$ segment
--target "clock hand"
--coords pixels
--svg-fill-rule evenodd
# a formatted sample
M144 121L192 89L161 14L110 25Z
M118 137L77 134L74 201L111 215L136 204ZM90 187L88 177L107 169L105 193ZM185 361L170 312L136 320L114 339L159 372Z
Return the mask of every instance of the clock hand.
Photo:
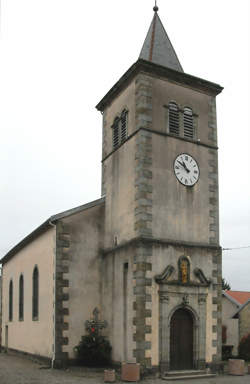
M182 164L187 173L190 173L190 170L189 170L183 160Z
M179 161L178 159L177 161L181 166L185 168L185 164L184 163Z

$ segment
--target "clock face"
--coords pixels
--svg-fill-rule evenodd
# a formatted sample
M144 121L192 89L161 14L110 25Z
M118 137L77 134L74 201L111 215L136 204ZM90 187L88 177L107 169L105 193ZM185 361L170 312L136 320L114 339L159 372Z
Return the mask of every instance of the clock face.
M195 159L191 156L185 153L184 153L177 156L174 162L174 170L176 177L180 183L186 186L192 186L198 182L200 173L198 164Z

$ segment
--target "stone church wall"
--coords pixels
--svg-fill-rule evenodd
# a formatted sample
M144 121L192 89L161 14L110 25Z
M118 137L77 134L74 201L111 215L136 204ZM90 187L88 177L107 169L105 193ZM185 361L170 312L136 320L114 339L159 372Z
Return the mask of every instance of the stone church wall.
M85 328L85 321L90 319L96 306L100 311L101 301L101 282L100 278L101 258L100 248L102 248L103 236L103 218L104 208L103 204L85 210L62 220L61 226L62 234L68 238L68 248L64 250L63 264L66 269L64 269L63 278L65 282L62 294L62 304L61 304L63 316L60 321L62 322L63 326L58 340L63 342L60 351L70 359L74 359L75 355L73 349L80 341L82 336L86 333Z
M54 293L53 295L54 283L53 277L54 271L55 228L51 228L27 245L21 250L7 263L3 267L3 304L2 345L11 349L17 350L44 357L52 358L54 337L53 336L53 309ZM34 266L38 266L39 276L39 311L38 320L32 320L32 278ZM18 315L19 311L19 279L21 274L23 274L24 282L24 314L23 321L19 321ZM13 320L9 322L9 285L11 278L13 282ZM8 337L7 334L6 327L8 327Z

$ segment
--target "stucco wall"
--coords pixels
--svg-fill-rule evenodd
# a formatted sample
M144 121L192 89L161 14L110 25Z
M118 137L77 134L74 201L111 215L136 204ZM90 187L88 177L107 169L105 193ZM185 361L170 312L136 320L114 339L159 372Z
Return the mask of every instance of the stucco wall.
M153 135L153 152L154 152L153 165L153 233L155 237L173 239L181 241L187 241L199 243L209 243L209 226L210 222L209 213L209 193L208 162L209 160L208 149L196 145L191 143L181 141L174 138ZM181 153L187 153L193 156L199 164L200 170L200 180L193 187L189 188L184 187L175 177L173 165L175 158Z
M101 255L100 250L102 246L103 236L103 217L104 205L98 205L82 212L71 216L62 220L67 227L70 239L69 256L69 270L66 276L69 282L69 286L64 288L64 293L68 295L69 299L64 304L68 310L68 315L64 315L64 322L68 324L68 328L63 333L63 337L67 338L68 344L63 347L63 352L68 352L68 358L75 358L73 348L80 342L81 338L85 333L85 321L90 320L93 311L96 306L100 311L101 305L101 299L100 294L101 290L100 271Z
M13 349L51 358L53 353L53 302L54 298L53 291L54 283L53 279L54 263L54 249L55 229L51 228L37 238L16 254L10 261L3 265L3 304L2 343L6 347L6 326L8 326L8 347ZM39 276L39 316L37 321L32 321L32 278L34 266L38 266ZM18 315L19 311L19 279L21 274L23 274L24 282L24 317L23 321L19 321ZM13 321L9 321L9 285L11 278L13 282Z
M118 244L128 240L134 236L134 183L131 182L134 178L135 137L127 142L106 159L105 158L113 151L112 127L115 117L119 116L125 107L128 111L128 119L127 136L129 136L134 132L135 126L135 83L133 80L124 91L120 93L104 111L103 120L103 157L104 161L102 167L102 194L106 194L105 217L105 248L112 247L116 238Z
M102 287L103 297L102 305L104 318L108 321L108 327L105 332L109 339L113 348L112 353L113 360L118 362L127 361L134 362L133 350L135 347L133 336L134 331L133 328L133 303L134 299L133 284L133 259L134 255L133 248L126 249L128 250L122 249L104 256L102 272L102 279L103 283ZM125 295L124 288L124 271L125 263L128 263L127 282L126 286L127 288Z
M233 319L232 316L234 315L238 308L239 307L224 296L222 298L222 325L226 326L227 330L227 338L226 345L232 345L234 346L233 351L233 355L237 355L238 351L239 337L239 320L237 319Z
M250 302L248 302L248 304L240 311L239 316L239 342L242 338L242 337L247 335L250 334Z
M135 199L134 182L135 154L135 137L127 142L108 158L103 166L105 167L105 175L106 185L105 189L106 193L105 214L105 234L104 247L108 248L129 240L135 236L134 225L134 217Z

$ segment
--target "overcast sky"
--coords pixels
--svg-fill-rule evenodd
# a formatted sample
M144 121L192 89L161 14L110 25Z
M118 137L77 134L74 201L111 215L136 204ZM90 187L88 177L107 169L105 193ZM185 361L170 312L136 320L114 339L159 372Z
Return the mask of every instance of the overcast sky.
M95 106L120 77L137 60L153 15L154 0L1 0L0 79L0 155L1 173L0 196L0 257L50 216L100 197L101 135L101 114L95 110ZM159 0L159 15L173 44L185 72L221 84L225 89L217 99L219 145L220 211L221 245L225 248L250 246L250 46L250 0L202 0L177 1ZM223 274L234 290L250 290L250 248L223 252Z

